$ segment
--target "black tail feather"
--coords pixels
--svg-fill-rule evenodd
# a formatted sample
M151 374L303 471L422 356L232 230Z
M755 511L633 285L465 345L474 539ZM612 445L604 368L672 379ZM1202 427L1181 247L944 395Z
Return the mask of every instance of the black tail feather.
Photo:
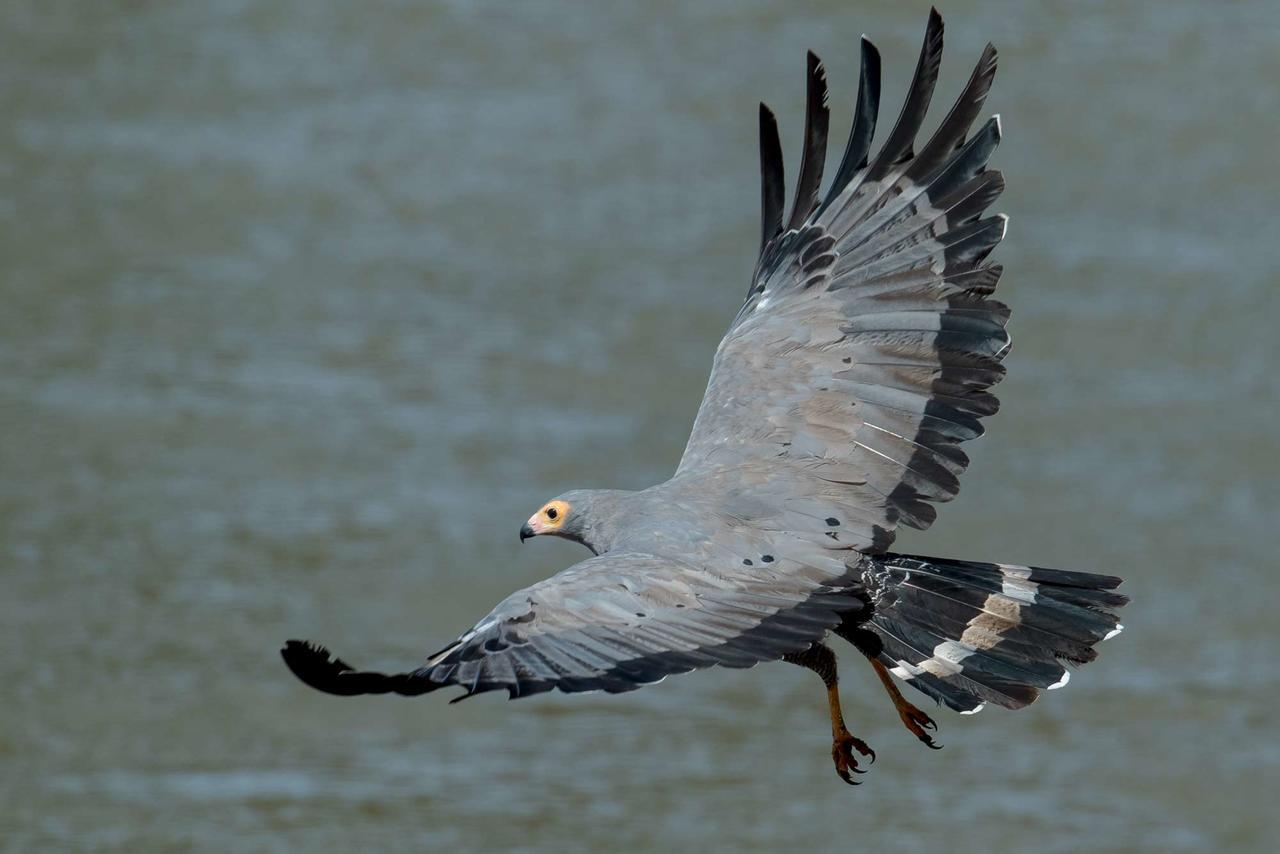
M873 595L875 612L867 626L884 642L877 658L896 676L941 703L961 712L974 713L989 701L1008 708L1020 708L1034 701L1041 692L1064 686L1070 678L1065 663L1084 664L1096 658L1095 645L1119 633L1123 627L1113 612L1129 600L1114 590L1122 580L1112 576L1029 567L888 554L878 559L863 577Z

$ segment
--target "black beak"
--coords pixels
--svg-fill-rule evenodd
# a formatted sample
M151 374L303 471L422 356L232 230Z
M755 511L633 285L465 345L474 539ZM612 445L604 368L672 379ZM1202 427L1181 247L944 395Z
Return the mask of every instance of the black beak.
M520 539L522 543L527 539L534 537L535 533L527 522L520 530Z

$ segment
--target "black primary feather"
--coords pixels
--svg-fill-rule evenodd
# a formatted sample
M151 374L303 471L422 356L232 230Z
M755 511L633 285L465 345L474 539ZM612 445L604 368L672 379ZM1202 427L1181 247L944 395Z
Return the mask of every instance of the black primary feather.
M908 95L898 119L880 151L870 166L866 180L877 180L885 175L892 166L910 157L912 153L912 146L927 111L939 73L943 41L943 22L936 8L931 10L920 55L910 87Z
M439 688L441 684L407 673L389 675L375 672L357 671L348 664L330 653L325 647L302 640L289 640L281 650L281 655L289 669L303 682L316 690L340 696L395 693L410 696L420 695Z
M807 95L804 138L800 168L790 220L787 227L793 230L799 229L809 217L818 201L825 162L829 125L828 92L825 71L820 59L811 50L807 56Z
M823 204L828 206L848 185L856 172L866 166L878 116L881 79L881 61L878 49L864 36L861 41L861 67L858 94L850 135L841 161Z
M785 190L784 168L781 145L776 118L767 105L761 103L759 109L760 161L762 189L762 233L760 250L762 257L768 245L782 232Z
M914 181L923 182L951 156L952 152L963 144L968 130L981 111L992 85L997 69L998 54L993 44L987 43L963 91L933 135L921 150L909 167L907 174Z

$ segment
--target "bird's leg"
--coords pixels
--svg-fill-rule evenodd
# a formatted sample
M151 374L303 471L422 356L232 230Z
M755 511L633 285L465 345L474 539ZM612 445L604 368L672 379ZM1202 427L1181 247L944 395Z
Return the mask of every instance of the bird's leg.
M875 658L868 658L871 664L885 689L890 696L905 727L922 742L932 749L940 749L942 745L936 744L925 729L937 731L937 725L928 715L905 699L894 682L885 665Z
M838 689L838 679L836 657L830 648L820 643L815 643L803 652L783 656L783 660L812 670L821 678L826 686L832 732L832 756L838 775L848 784L857 785L850 773L864 773L859 767L853 751L870 758L874 763L875 753L866 743L850 734L845 725L842 714Z
M903 723L909 731L930 748L940 749L941 745L936 744L925 729L937 731L937 725L928 715L905 699L885 666L877 658L883 651L883 641L876 633L863 627L864 623L854 620L847 620L835 629L835 633L853 645L868 659L893 703ZM857 614L854 618L863 618L863 614Z

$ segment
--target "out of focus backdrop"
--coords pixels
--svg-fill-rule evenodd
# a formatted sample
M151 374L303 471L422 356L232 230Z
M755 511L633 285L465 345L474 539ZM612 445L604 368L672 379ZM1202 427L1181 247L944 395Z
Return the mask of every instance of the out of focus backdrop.
M1015 342L1001 412L978 443L960 496L929 532L904 532L900 550L1116 573L1127 578L1126 631L1064 689L1021 713L938 714L945 751L928 752L902 729L869 670L846 655L846 713L881 758L856 790L834 776L816 679L782 664L680 677L631 695L469 700L325 697L299 684L276 655L285 637L313 637L370 669L410 666L466 628L500 598L585 554L567 542L518 543L519 524L546 499L571 486L643 487L670 475L687 436L716 345L746 288L758 242L757 100L777 109L793 176L802 121L805 49L829 65L837 157L856 88L858 35L868 33L885 57L885 123L897 113L927 19L926 2L716 2L643 4L406 2L13 2L0 5L0 847L22 850L693 849L894 850L1268 850L1280 831L1272 800L1280 783L1277 528L1279 391L1280 17L1273 3L951 3L934 126L988 39L1002 55L988 111L1002 113L1009 235L998 251Z

